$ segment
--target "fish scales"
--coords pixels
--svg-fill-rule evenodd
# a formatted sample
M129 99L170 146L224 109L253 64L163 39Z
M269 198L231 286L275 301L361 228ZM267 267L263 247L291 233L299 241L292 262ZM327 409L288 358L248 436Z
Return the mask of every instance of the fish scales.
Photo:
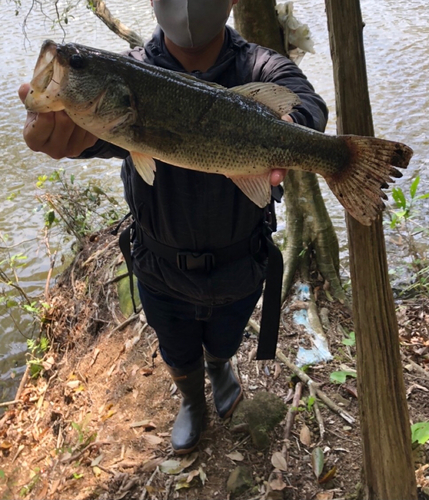
M199 80L191 76L152 66L128 57L76 44L61 45L47 40L43 45L35 68L30 92L25 102L27 109L36 112L65 110L75 123L97 136L130 151L137 170L145 181L151 184L156 180L154 158L176 166L228 177L253 201L263 208L271 199L270 173L272 169L283 168L307 171L322 175L337 198L352 216L368 226L383 207L384 187L402 174L394 167L407 168L413 151L405 144L369 137L328 135L282 120L281 116L291 111L300 100L288 90L271 83L254 83L230 89Z

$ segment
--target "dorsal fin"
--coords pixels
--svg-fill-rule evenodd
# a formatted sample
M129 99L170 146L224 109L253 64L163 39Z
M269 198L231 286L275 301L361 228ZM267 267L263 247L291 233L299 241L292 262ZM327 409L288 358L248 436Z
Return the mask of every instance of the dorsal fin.
M281 117L291 112L294 106L299 105L301 102L298 96L287 88L274 83L260 82L253 82L248 84L234 87L229 90L251 98L265 105Z

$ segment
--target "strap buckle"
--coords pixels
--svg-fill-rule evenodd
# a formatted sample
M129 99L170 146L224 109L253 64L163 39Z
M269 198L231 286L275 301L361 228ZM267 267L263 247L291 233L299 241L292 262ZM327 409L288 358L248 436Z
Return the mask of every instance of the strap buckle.
M178 268L182 271L204 270L209 273L214 267L215 263L215 259L213 253L203 253L181 252L177 252L176 260Z

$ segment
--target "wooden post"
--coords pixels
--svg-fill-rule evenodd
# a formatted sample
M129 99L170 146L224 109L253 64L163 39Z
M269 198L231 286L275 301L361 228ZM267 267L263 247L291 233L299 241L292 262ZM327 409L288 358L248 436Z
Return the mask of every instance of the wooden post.
M411 450L410 425L400 355L397 323L394 303L389 281L381 215L370 228L363 226L346 214L347 223L353 296L353 306L357 351L358 390L363 449L364 495L367 500L417 500L417 490ZM374 135L367 81L362 31L363 26L359 0L325 0L336 90L337 122L338 134Z

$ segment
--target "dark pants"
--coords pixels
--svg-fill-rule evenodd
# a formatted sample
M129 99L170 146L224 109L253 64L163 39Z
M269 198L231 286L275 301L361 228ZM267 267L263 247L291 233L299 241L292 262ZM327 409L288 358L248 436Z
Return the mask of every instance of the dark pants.
M214 307L200 306L165 295L150 291L139 282L138 287L141 300L148 324L154 329L158 337L161 355L168 365L179 368L191 367L203 354L203 346L215 357L228 359L234 355L240 345L245 327L262 292L262 287L248 297L227 305Z

